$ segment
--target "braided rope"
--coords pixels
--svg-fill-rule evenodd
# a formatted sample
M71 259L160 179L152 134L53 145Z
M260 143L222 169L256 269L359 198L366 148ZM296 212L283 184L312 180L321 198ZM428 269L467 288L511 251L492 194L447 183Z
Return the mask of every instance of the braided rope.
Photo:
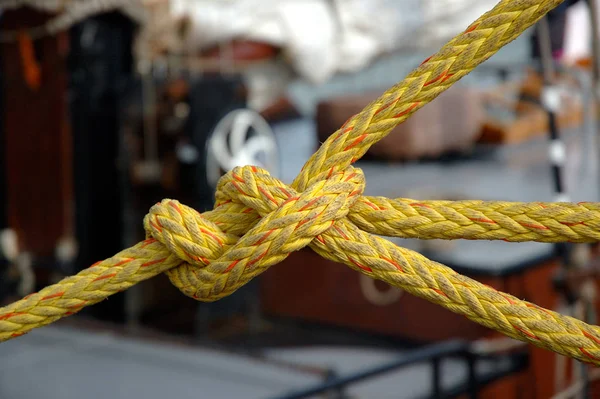
M529 203L471 200L463 201L420 201L409 199L390 199L382 197L362 197L351 210L348 218L364 231L375 234L405 238L442 239L502 240L512 242L520 242L533 241L551 243L563 242L588 243L600 241L600 204L584 202L576 204L570 203L547 203L539 202Z
M201 214L173 200L164 200L152 207L143 222L149 238L135 246L0 310L0 340L10 339L69 315L148 278L164 272L184 294L202 301L213 301L233 293L251 279L298 250L308 245L324 257L435 303L508 336L582 361L600 365L600 328L537 306L491 288L457 273L451 269L370 233L402 237L557 242L561 241L590 242L599 240L598 204L515 203L474 201L421 201L363 197L364 177L361 171L350 166L390 130L517 36L561 1L557 0L503 0L414 71L404 80L352 118L312 156L290 188L264 171L251 166L234 169L222 178L217 189L215 210Z

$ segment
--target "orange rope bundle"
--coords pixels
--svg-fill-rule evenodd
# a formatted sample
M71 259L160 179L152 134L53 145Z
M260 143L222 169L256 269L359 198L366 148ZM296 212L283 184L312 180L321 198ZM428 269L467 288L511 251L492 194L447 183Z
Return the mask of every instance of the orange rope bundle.
M32 38L28 33L21 31L18 36L18 41L22 64L23 70L23 77L28 87L32 90L38 90L41 85L41 69L35 55L35 51Z

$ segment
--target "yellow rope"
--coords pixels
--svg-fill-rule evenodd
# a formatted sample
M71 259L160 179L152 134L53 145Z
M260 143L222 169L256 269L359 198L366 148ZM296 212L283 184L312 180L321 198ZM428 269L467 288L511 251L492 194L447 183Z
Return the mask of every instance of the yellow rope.
M285 259L287 255L308 245L325 258L345 264L366 275L386 282L514 338L587 362L600 365L600 328L517 299L459 274L449 268L370 233L404 237L458 239L501 239L509 241L574 242L598 242L600 234L599 204L516 203L473 201L422 201L363 197L364 177L361 171L350 166L390 130L520 34L561 1L557 0L503 0L425 62L405 79L352 118L323 144L307 163L290 188L261 169L251 166L234 169L222 178L217 189L215 210L201 214L173 200L165 200L151 208L144 221L148 237L145 241L56 284L0 309L0 340L6 340L50 323L162 272L186 295L202 301L214 301L230 294L271 266Z
M363 197L353 206L348 218L364 231L375 234L405 238L444 239L501 240L512 242L532 241L554 243L561 242L588 243L600 241L600 203L526 203L472 200L464 201L421 201L410 199L390 199L382 197Z

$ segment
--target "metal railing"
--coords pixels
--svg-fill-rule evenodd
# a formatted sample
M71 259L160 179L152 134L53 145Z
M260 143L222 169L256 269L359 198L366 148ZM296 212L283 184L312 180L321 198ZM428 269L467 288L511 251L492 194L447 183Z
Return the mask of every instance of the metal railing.
M348 397L344 391L349 386L394 371L421 363L429 362L432 368L431 393L429 397L436 398L455 397L466 393L472 399L476 399L480 388L520 369L521 364L517 362L513 367L490 371L478 375L476 369L477 360L483 357L471 351L471 346L468 342L456 340L428 346L414 350L390 362L351 374L343 376L331 375L323 382L312 386L287 393L272 399L298 399L311 397L320 394L329 394L328 398L342 399ZM449 357L456 357L466 362L467 370L467 378L465 383L444 392L441 382L442 378L441 360ZM495 358L489 356L485 358Z

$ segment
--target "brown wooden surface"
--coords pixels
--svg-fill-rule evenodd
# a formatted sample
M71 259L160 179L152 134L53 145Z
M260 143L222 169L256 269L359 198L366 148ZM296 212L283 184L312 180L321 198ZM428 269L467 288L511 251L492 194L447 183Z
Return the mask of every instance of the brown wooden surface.
M523 282L524 288L524 294L521 298L548 309L556 309L558 305L558 296L554 290L552 283L552 278L559 265L556 261L547 267L533 269L527 272L524 276ZM530 346L530 380L535 389L535 398L540 399L546 399L551 397L554 393L555 372L557 355L547 350Z
M36 57L41 69L41 86L36 90L30 88L25 81L18 43L0 43L3 79L4 118L5 147L1 156L5 157L7 180L7 197L6 202L9 224L18 231L26 248L37 256L51 256L59 238L71 231L72 183L71 138L67 115L66 89L67 85L66 56L66 32L54 37L46 37L35 42ZM0 29L11 30L40 25L48 19L48 15L24 9L5 12Z
M360 287L360 274L344 266L324 259L309 249L304 249L291 255L283 262L265 273L261 278L263 311L268 314L289 317L296 317L308 321L331 324L369 332L428 342L454 338L462 338L475 339L489 334L489 330L451 312L429 302L408 294L403 294L396 303L386 306L373 305L365 299ZM485 280L486 284L499 287L499 281Z

